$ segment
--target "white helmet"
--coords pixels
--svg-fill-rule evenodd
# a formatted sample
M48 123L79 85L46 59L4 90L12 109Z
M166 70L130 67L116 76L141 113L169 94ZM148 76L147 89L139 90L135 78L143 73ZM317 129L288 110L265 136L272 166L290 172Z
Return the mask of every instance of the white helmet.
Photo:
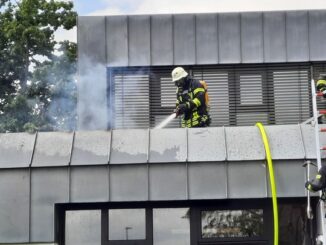
M188 73L181 67L176 67L172 72L172 81L174 82L180 80L182 78L184 78L188 76Z

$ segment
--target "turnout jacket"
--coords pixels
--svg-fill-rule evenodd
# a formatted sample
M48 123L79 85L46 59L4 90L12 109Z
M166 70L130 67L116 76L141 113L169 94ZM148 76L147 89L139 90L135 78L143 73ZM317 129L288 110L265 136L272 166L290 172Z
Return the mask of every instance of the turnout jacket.
M210 122L210 118L208 112L208 105L206 104L205 95L207 92L205 88L202 83L198 80L192 78L188 78L184 87L178 87L176 92L177 96L176 107L180 104L186 104L187 108L186 112L182 115L182 119L181 123L183 128L188 127L188 128L195 127L204 127L209 126Z

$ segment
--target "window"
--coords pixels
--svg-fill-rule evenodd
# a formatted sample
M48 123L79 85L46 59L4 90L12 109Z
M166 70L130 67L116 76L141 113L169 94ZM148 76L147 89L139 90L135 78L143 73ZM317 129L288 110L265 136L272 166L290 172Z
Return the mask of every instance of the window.
M306 64L251 64L253 65L198 66L184 67L194 78L206 81L210 98L210 115L212 119L211 126L240 126L253 125L259 121L265 124L296 124L305 121L311 116L310 75L310 66ZM175 93L176 89L171 80L171 71L174 67L156 67L136 68L127 67L110 69L110 93L109 105L115 128L152 128L156 126L172 113L175 107L176 97ZM172 121L167 127L180 127L180 118Z
M258 237L263 235L263 209L249 209L247 210L224 210L202 211L201 214L201 230L202 238L225 238L248 237Z
M190 208L168 208L164 209L153 209L153 245L169 245L173 244L182 245L190 245Z
M109 240L137 240L146 239L146 233L145 228L146 230L145 219L145 209L112 209L108 211L109 218L108 216L109 224L108 230L109 234Z

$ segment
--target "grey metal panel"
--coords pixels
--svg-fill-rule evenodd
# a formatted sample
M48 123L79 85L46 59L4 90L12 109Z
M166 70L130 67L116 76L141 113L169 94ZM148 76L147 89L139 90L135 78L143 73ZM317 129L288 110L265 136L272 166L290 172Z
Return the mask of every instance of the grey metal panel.
M195 40L195 16L192 14L184 14L180 15L173 15L174 39L174 64L178 65L182 65L184 64L188 65L196 63L196 58L195 51L196 53Z
M149 162L182 162L186 161L187 157L187 140L186 129L155 129L150 131L150 149Z
M289 160L287 161L273 161L274 173L275 179L276 181L277 197L302 197L306 196L305 190L304 186L306 178L305 169L306 168L302 167L304 160ZM267 171L268 191L268 196L271 197L270 182L269 175Z
M112 67L117 66L128 66L128 27L127 16L106 16L106 42L107 50L106 48L107 56L107 65Z
M240 36L240 15L236 13L223 13L218 15L218 29L219 35L218 33L219 41L219 63L241 63Z
M129 66L146 66L150 65L150 16L129 16L128 22L129 44Z
M278 126L265 126L266 133L268 137L269 141L270 150L271 150L272 159L276 160L281 159L303 159L305 155L300 129L300 125L282 125Z
M232 162L228 163L228 198L262 198L267 196L266 169L266 164L262 161L257 161L255 162Z
M29 199L30 195L29 182L29 169L22 169L20 170L1 170L0 173L0 243L10 243L29 242Z
M172 19L172 15L153 15L151 18L151 61L152 65L173 65L173 32Z
M101 63L105 64L106 62L105 26L105 16L79 16L78 19L77 37L78 41L78 53L79 63L81 70L89 68L85 62L86 59L90 63L92 62L97 63ZM84 62L80 62L81 59Z
M197 14L196 17L196 64L214 64L218 63L218 54L217 19L217 14Z
M184 200L188 198L187 193L187 168L186 164L182 164L153 164L149 166L149 180L150 200Z
M200 162L211 161L226 161L226 156L225 135L224 128L214 128L194 128L188 130L188 161L196 161ZM204 144L197 142L205 142Z
M310 60L313 61L325 60L326 58L326 44L324 40L326 39L326 10L321 10L317 11L309 11L309 33L310 55Z
M286 12L286 29L287 61L293 62L300 61L305 61L309 60L309 51L308 28L308 15L306 11L293 11L289 12Z
M71 165L99 165L108 164L109 158L111 131L76 131L75 134L74 143L72 152Z
M64 166L69 165L72 146L73 137L73 133L59 132L39 132L37 138L34 156L33 158L32 167L51 166Z
M258 127L246 126L248 127L233 127L225 128L226 132L227 157L227 160L232 161L255 160L261 160L265 159L265 152L263 143Z
M12 133L8 134L0 134L0 168L6 168L27 167L30 165L32 157L35 142L36 134L20 133Z
M241 59L243 63L259 63L263 62L264 57L263 56L263 28L262 13L241 13L241 53L242 57Z
M101 245L101 210L76 210L72 211L66 211L65 237L65 245L90 245L88 244L96 245Z
M143 201L148 200L148 169L147 165L127 165L125 166L110 166L110 201Z
M69 198L69 183L68 168L32 168L31 179L31 242L49 242L54 241L54 203L63 203L68 202Z
M264 62L286 62L286 48L285 25L285 12L266 12L263 14L264 32Z
M227 178L226 165L223 161L223 163L190 163L188 166L189 182L188 180L189 186L189 199L222 199L227 198Z
M107 95L105 91L107 91L106 62L106 42L105 17L93 16L83 16L78 18L77 38L78 46L78 84L77 88L78 92L78 108L77 112L78 116L78 130L106 130L108 125Z
M148 156L149 132L148 130L136 129L131 130L117 130L113 131L112 136L112 148L111 153L110 164L133 163L147 163Z
M300 125L303 139L305 154L305 158L308 159L316 159L316 146L314 132L314 128L310 125ZM324 133L320 133L319 136L320 142L320 146L326 146L326 134ZM326 158L326 153L325 151L321 151L321 156L322 158ZM321 125L320 124L320 128L325 128L326 126L325 124Z
M109 183L108 170L108 166L90 166L86 167L71 167L71 182L70 186L71 200L73 202L103 202L109 200Z

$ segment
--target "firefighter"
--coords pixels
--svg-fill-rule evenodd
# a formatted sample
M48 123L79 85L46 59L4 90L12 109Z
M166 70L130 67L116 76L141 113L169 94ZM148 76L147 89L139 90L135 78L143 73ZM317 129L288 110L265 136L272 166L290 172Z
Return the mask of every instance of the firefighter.
M181 125L183 128L200 127L206 127L210 125L210 117L208 113L209 107L209 101L207 91L207 86L205 82L197 80L193 78L181 67L176 67L172 72L172 79L177 89L176 96L177 94L176 108L175 110L176 116L182 115L182 120Z
M320 76L318 78L317 84L316 89L317 87L317 92L321 92L322 93L324 98L326 98L326 75L324 74L320 74Z
M326 166L322 166L318 173L314 179L306 182L305 185L306 188L310 191L316 192L322 190L326 188Z

